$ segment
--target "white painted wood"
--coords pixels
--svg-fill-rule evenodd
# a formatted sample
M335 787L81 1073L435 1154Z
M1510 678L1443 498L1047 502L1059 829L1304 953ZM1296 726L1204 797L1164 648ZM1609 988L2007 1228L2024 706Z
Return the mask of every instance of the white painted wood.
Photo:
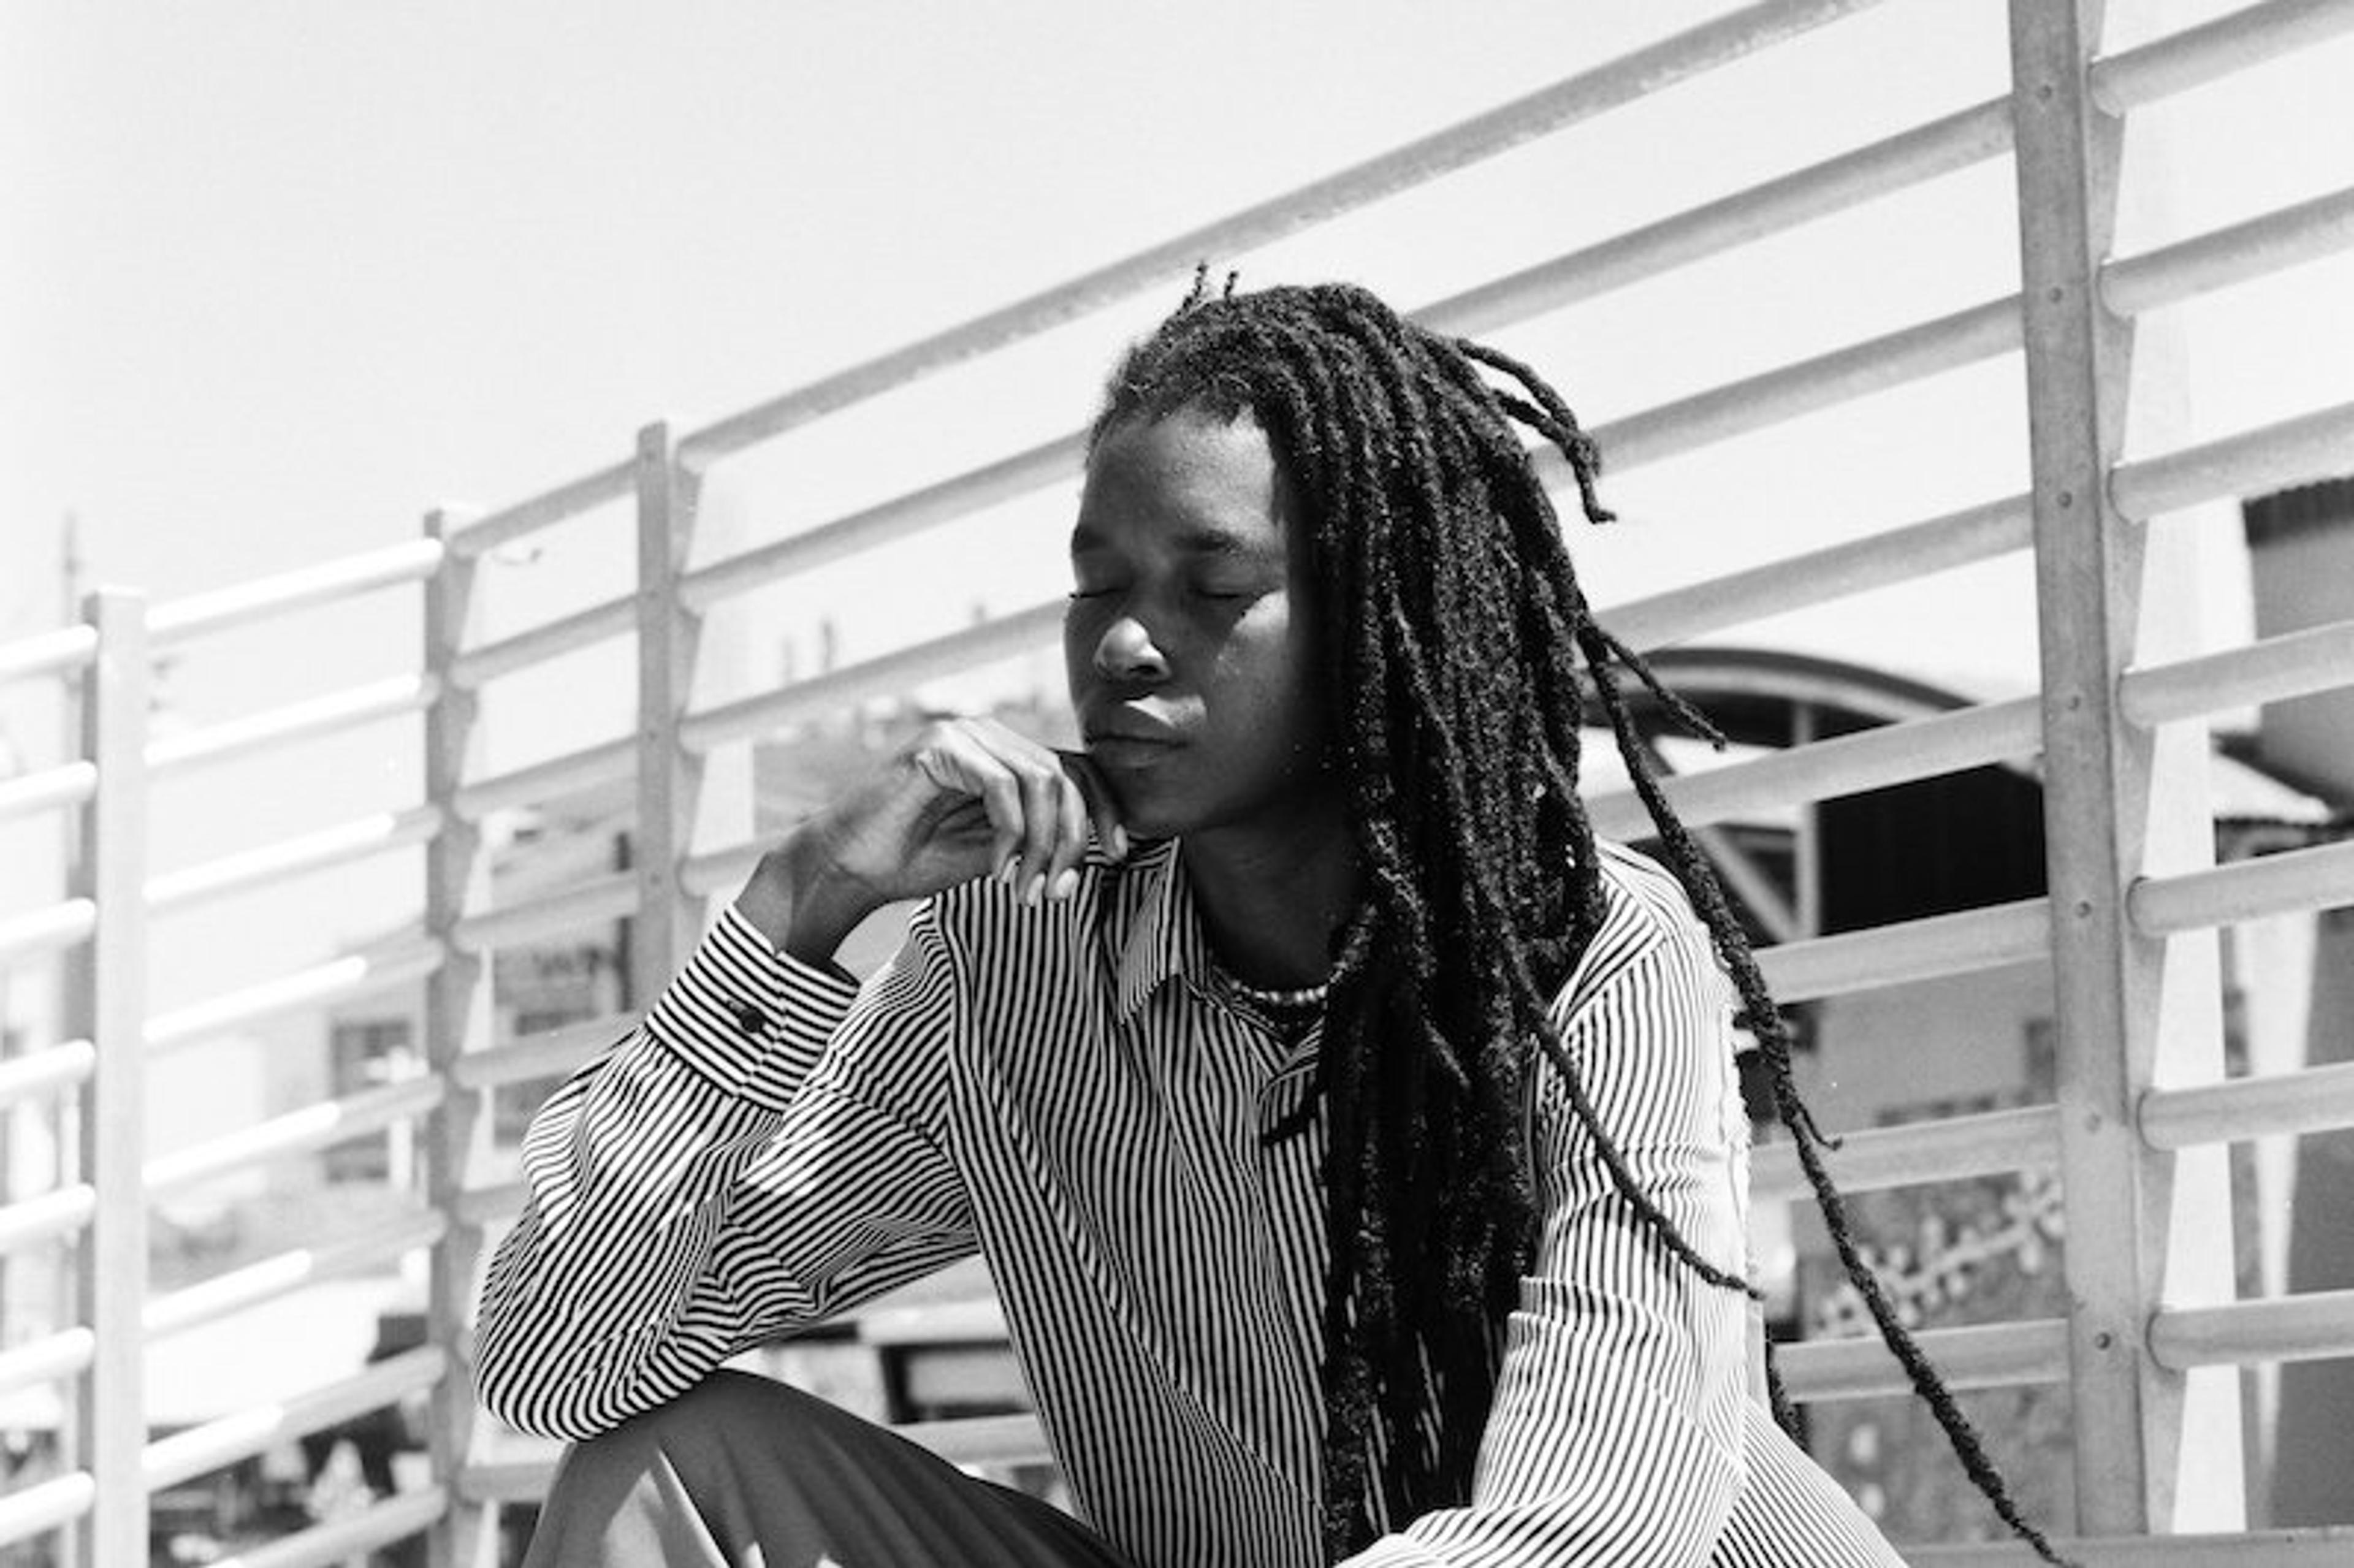
M145 1560L148 1510L140 1472L145 1429L142 1314L147 1291L147 1207L140 1175L144 1135L147 804L146 737L151 666L143 599L133 594L101 589L85 600L85 620L96 630L99 652L82 686L82 758L97 769L98 790L84 809L69 880L71 893L95 902L96 925L89 942L74 950L67 969L65 1028L94 1044L94 1072L80 1086L76 1170L96 1192L96 1210L76 1250L74 1277L80 1320L93 1335L93 1361L72 1383L66 1454L70 1467L90 1473L100 1504L72 1534L72 1559L84 1568L108 1568Z
M468 643L475 609L479 551L458 547L466 518L453 508L428 514L425 534L448 546L424 597L422 636L427 676L437 691L424 723L426 805L440 812L441 829L428 849L424 918L426 939L446 957L427 980L422 1041L429 1075L436 1085L454 1086L456 1065L469 1049L487 1044L493 1033L489 964L483 955L459 948L456 933L472 907L487 903L489 876L478 820L462 814L458 804L477 745L478 696L448 677ZM474 1283L482 1237L480 1229L453 1222L436 1243L429 1260L426 1307L429 1343L453 1358L449 1373L433 1381L428 1411L428 1448L432 1476L444 1484L466 1464L474 1425L475 1403L462 1349L471 1343ZM479 1096L453 1091L443 1097L424 1124L421 1150L427 1206L454 1218L466 1186L482 1118ZM431 1527L428 1554L434 1568L467 1568L475 1559L484 1520L481 1509L452 1507ZM470 537L487 547L485 535Z

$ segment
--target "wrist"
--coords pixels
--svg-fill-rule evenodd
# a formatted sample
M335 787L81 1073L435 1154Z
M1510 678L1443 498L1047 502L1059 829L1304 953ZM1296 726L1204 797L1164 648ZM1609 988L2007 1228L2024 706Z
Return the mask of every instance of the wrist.
M737 911L782 953L819 966L831 963L842 942L877 906L867 888L835 867L818 837L804 825L763 856L736 902Z

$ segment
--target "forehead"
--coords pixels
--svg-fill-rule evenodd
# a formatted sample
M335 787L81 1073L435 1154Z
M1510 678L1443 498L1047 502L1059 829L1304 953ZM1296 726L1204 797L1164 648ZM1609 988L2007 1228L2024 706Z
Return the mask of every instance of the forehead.
M1262 429L1247 415L1225 418L1190 408L1161 416L1127 420L1106 430L1089 459L1073 543L1074 550L1152 535L1162 541L1209 547L1282 547L1287 491Z

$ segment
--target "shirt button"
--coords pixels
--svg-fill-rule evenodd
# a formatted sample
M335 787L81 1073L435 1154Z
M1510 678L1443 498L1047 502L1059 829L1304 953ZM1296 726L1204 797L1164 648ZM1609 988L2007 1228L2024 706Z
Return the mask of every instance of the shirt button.
M739 1001L733 1004L734 1017L745 1034L757 1036L765 1033L770 1024L769 1017L759 1006L748 1001Z

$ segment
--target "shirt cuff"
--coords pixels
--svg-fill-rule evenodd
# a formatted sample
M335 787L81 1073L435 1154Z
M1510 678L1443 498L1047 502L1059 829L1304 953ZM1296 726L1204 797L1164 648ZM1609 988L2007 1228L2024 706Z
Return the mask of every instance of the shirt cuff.
M682 1064L725 1092L776 1110L785 1108L847 1012L859 983L843 972L805 963L781 953L731 905L726 907L647 1015L647 1028Z

